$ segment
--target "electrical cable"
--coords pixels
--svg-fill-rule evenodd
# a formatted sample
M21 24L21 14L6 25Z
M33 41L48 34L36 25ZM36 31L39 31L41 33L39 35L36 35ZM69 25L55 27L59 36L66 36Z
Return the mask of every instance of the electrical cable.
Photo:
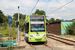
M35 5L31 11L30 14L31 14L34 9L39 1L40 0L37 0L36 4Z
M73 0L69 2L58 8L50 13L49 14L53 13L54 12L63 7L72 2Z

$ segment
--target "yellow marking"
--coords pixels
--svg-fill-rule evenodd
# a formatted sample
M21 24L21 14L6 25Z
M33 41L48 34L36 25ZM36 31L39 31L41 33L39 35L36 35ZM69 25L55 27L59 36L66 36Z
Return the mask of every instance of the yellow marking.
M62 25L62 28L65 28L65 25Z

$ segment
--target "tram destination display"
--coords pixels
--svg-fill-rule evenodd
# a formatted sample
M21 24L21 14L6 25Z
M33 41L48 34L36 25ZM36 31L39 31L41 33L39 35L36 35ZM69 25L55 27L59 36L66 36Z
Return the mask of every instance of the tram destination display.
M30 19L44 19L44 16L30 16Z

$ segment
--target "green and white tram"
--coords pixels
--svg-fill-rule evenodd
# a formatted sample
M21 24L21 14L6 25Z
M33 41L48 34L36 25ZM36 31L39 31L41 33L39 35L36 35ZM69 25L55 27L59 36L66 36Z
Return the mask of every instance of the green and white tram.
M47 39L46 34L46 17L41 15L31 16L33 15L28 15L27 17L26 15L25 24L25 40L28 42L46 42Z

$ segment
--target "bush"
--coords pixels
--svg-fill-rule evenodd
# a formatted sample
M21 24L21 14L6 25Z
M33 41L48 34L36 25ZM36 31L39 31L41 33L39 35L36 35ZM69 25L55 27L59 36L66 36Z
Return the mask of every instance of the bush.
M7 22L3 22L5 23L2 23L3 28L6 29L7 25Z
M9 37L9 29L8 25L6 29L4 29L4 28L0 30L0 33L2 33L2 37ZM13 27L11 27L11 38L12 36L15 40L16 39L16 35L15 28Z
M24 24L25 22L24 21L26 20L20 19L19 23L21 30L19 31L23 31L25 27Z
M72 22L74 23L67 25L66 29L66 33L70 35L75 35L75 21Z

